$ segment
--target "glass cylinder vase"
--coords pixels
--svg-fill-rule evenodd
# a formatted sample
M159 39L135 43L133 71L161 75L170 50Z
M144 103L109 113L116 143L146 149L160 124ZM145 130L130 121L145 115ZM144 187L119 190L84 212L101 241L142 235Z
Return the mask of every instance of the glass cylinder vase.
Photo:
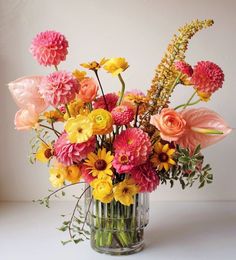
M134 196L134 203L129 206L126 206L114 200L106 204L94 199L92 195L91 189L87 189L85 196L85 209L87 213L87 223L90 228L90 240L91 246L96 252L114 255L126 255L135 253L141 251L144 246L144 227L148 224L149 216L149 193L140 193Z

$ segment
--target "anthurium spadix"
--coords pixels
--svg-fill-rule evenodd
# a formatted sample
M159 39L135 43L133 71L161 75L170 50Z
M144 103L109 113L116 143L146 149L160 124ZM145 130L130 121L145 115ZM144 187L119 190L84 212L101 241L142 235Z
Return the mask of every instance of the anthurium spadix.
M205 108L197 108L195 109L186 109L180 112L181 115L186 122L186 129L183 135L176 142L181 146L187 148L191 151L193 151L197 145L201 144L201 148L207 147L221 140L233 130L230 128L221 116L212 110Z

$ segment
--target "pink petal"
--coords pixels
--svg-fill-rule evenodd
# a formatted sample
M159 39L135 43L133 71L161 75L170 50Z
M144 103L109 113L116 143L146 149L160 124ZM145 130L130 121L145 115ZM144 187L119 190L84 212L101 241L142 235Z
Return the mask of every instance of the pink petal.
M232 129L228 126L222 117L215 112L209 109L205 108L201 108L197 109L185 109L180 113L186 122L186 130L182 136L178 140L176 143L183 147L188 148L192 151L194 150L196 146L200 144L202 149L204 148L218 142L231 132ZM209 134L205 134L193 131L191 128L206 129L213 129L224 132L223 134L215 135Z
M28 77L23 77L16 80L8 84L9 88L14 100L19 107L25 109L29 105L33 105L35 106L35 110L39 113L46 109L48 105L47 105L45 101L39 93L38 88L41 83L41 82L44 77L42 76L30 76Z

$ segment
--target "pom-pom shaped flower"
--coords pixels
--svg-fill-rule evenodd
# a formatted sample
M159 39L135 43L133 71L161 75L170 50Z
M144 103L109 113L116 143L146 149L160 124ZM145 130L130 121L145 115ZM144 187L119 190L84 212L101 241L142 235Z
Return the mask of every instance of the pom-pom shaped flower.
M105 94L104 97L102 96L98 97L94 103L94 108L96 109L100 108L105 109L107 109L106 106L104 99L105 96L105 99L108 107L108 111L111 112L116 105L118 100L118 96L114 93L107 93L109 94Z
M219 66L212 62L208 61L200 61L202 62L198 62L196 66L194 66L194 68L191 80L192 83L198 91L210 94L214 93L217 90L222 87L224 79L224 74L222 70Z
M79 163L82 161L81 160L85 159L90 152L94 151L95 147L95 137L93 137L84 142L80 143L72 143L68 140L68 136L66 132L64 132L56 141L54 145L54 152L56 157L58 161L68 166L73 164L74 163Z
M93 192L92 192L94 199L98 200L104 203L110 203L113 199L113 188L112 181L110 177L106 177L104 178L97 178L90 183L91 187L93 188Z
M94 109L88 116L88 117L93 123L93 134L101 134L101 135L110 133L112 130L113 125L113 121L111 113L106 110L102 109Z
M155 190L159 184L159 178L155 170L152 166L150 162L145 163L131 170L130 173L135 182L140 188L140 192L151 192Z
M115 153L115 157L113 162L113 166L117 171L119 173L127 173L133 168L146 162L151 152L151 144L150 140L148 136L144 131L139 128L128 128L120 133L115 139L114 144Z
M65 36L58 32L52 31L46 31L38 34L36 36L33 40L30 47L30 51L34 57L38 62L40 65L49 66L53 65L56 66L62 61L64 61L68 52L67 50L68 46L68 42L65 37Z
M183 133L184 133L185 129L186 122L185 121L180 114L175 111L175 110L167 108L163 108L161 112L162 113L151 116L150 124L154 125L160 132L160 135L162 139L169 142L178 140Z
M44 76L29 76L27 77L23 77L9 83L8 86L13 98L17 105L21 108L27 108L28 105L34 105L36 112L40 113L41 112L47 108L48 106L42 96L39 92L39 86L44 78Z
M87 141L93 134L93 124L91 120L86 116L82 115L79 115L75 117L77 118L69 118L65 125L65 131L67 132L69 141L72 143L82 143Z
M126 125L130 123L134 118L134 112L132 108L127 106L121 105L114 108L111 113L114 121L115 126L116 125Z
M186 76L191 77L193 73L193 69L192 69L191 65L190 65L184 61L176 61L174 64L176 70L177 70L183 74L188 75Z
M129 66L125 58L112 58L108 60L107 60L103 67L107 72L113 74L111 75L116 76L127 69Z
M126 206L129 206L134 203L134 201L133 197L139 192L139 188L138 186L132 178L128 178L130 179L126 179L123 181L114 186L113 191L115 200Z
M98 91L98 87L94 79L90 78L86 78L80 81L80 88L78 96L86 103L91 102L95 99Z
M40 86L39 89L40 92L46 101L50 104L55 107L62 104L66 104L73 100L78 92L79 92L79 84L77 80L73 77L71 73L64 71L57 71L53 73L52 73L48 76L43 81Z
M33 105L28 105L26 109L23 108L16 112L14 121L15 127L15 129L20 130L28 130L32 128L36 128L38 125L39 115L35 110L35 106Z

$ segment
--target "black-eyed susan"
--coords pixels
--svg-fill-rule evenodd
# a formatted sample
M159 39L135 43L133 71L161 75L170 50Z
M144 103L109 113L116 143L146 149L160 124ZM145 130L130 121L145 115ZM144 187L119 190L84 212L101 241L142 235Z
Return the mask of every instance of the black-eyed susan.
M158 168L158 170L162 170L164 168L166 172L167 170L168 172L169 168L176 164L172 157L173 157L174 153L175 153L175 149L170 148L169 144L168 143L163 145L161 142L157 142L154 146L154 153L151 158L151 162L152 162L154 166Z
M103 148L98 150L97 154L93 153L89 153L85 162L85 164L90 170L93 177L99 176L97 177L101 178L105 175L113 176L112 167L112 162L114 157L109 150L107 153L106 148Z
M51 144L46 144L48 143L41 142L39 147L37 151L35 156L36 160L37 160L43 163L47 163L53 156L53 149Z
M97 71L99 69L106 63L107 59L103 58L100 62L94 61L88 63L84 63L80 64L81 66L90 70Z

